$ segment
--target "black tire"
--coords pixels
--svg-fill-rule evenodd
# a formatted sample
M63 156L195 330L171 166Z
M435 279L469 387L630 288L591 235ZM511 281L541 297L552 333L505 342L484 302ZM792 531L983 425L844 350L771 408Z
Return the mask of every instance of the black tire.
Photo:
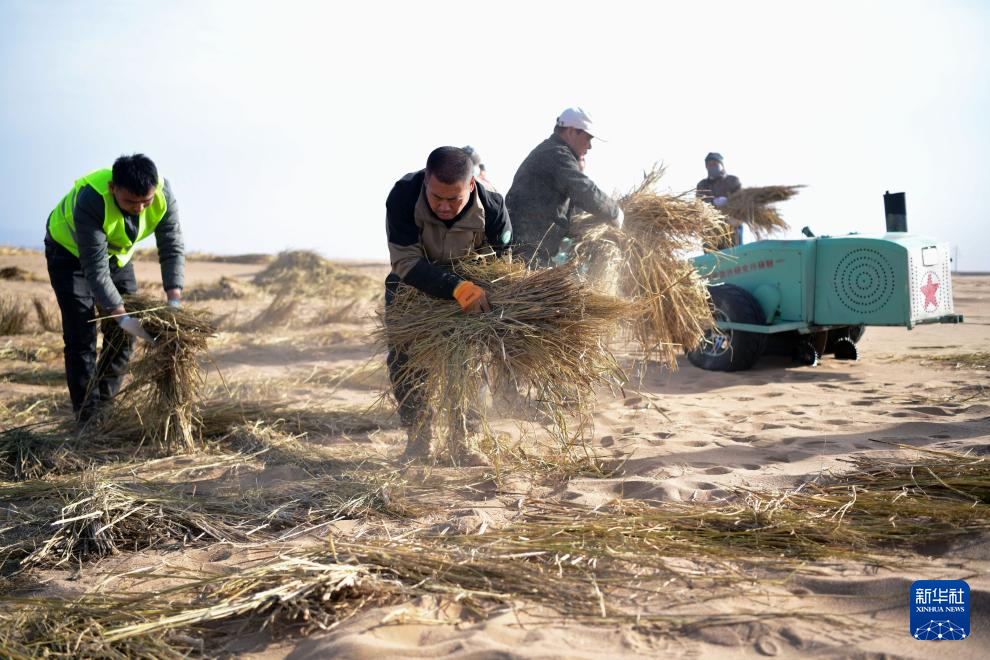
M834 353L837 340L848 338L855 344L859 341L865 332L865 325L856 325L832 329L828 331L828 337L824 351L825 355Z
M794 350L793 359L796 363L806 366L815 367L819 365L820 356L814 345L811 341L806 340L797 343Z
M750 369L764 352L767 334L732 330L723 331L713 327L706 334L701 347L688 353L688 359L694 366L711 371L738 371ZM746 290L731 284L709 286L715 320L764 325L765 315L762 308L754 297Z

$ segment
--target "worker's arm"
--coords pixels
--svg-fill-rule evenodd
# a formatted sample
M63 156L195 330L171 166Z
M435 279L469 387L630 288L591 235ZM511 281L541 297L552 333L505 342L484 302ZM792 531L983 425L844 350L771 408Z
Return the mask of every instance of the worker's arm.
M742 187L741 182L739 178L733 175L726 175L726 180L725 184L726 188L726 196L730 196L735 193L739 191Z
M109 267L108 244L103 225L105 207L103 197L94 190L91 186L87 185L82 188L77 196L73 213L79 257L84 275L100 309L106 312L123 311L123 300L112 281Z
M414 202L410 204L396 186L390 194L386 202L386 228L392 271L404 282L434 297L454 300L454 290L461 281L456 275L433 264L428 261L420 241L420 235L414 219Z
M163 191L167 206L166 213L155 229L155 235L163 285L169 300L179 301L184 284L184 243L179 220L179 210L171 190L170 183L166 179L163 184Z
M600 217L614 220L620 216L620 210L617 204L606 194L588 177L582 172L577 159L565 146L556 151L557 161L553 169L554 175L554 185L572 200L572 204L592 214Z
M696 184L695 195L696 199L706 202L711 203L713 199L713 195L711 190L711 186L708 179L703 179Z

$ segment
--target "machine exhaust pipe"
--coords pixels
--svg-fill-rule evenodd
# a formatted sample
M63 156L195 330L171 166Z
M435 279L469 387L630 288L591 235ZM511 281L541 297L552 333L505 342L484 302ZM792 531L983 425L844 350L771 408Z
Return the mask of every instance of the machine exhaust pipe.
M893 232L907 232L906 211L906 194L902 192L898 193L891 193L887 190L884 195L884 204L886 220L886 228L888 233Z

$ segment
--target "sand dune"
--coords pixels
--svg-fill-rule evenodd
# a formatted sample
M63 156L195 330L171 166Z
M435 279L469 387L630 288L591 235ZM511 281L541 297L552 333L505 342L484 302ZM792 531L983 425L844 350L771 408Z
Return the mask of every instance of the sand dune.
M413 526L446 525L471 533L510 524L517 514L511 502L532 495L591 508L617 501L717 502L742 486L769 492L795 487L816 476L845 472L854 456L911 456L897 445L983 454L990 452L990 375L986 365L990 324L990 276L958 276L954 282L957 310L967 317L964 325L867 329L857 363L825 358L817 368L800 367L783 358L766 358L750 371L727 374L696 370L685 359L674 373L636 364L620 347L619 354L635 382L619 396L604 391L594 416L594 443L605 473L560 479L516 471L496 486L479 471L472 488L445 492L442 480L455 471L405 474L445 503L442 513L394 524L393 531ZM855 560L821 560L784 582L746 586L711 603L680 591L668 606L688 621L676 633L633 624L599 625L563 620L538 606L521 607L475 622L453 602L425 598L365 611L334 629L303 637L248 634L229 648L248 657L296 659L414 657L472 658L729 657L951 657L955 659L990 657L990 560L985 537L932 546L910 562L878 566ZM374 321L312 325L311 320L328 301L308 299L293 324L264 333L224 332L213 347L213 358L231 387L312 405L369 406L384 383L381 361L366 339ZM107 558L77 570L57 569L41 574L35 588L46 594L109 590L137 584L133 579L112 577L149 566L224 571L265 556L265 549L176 547ZM973 635L963 643L915 642L908 634L908 592L914 579L965 578L972 588ZM52 348L42 365L56 375L39 385L27 377L39 368L6 352L0 362L0 403L51 396L53 414L64 414L67 396L58 379L60 343L54 332L0 338L0 347L22 350L44 345ZM346 447L388 464L402 450L402 432L393 426L350 436L305 436L311 447ZM265 266L195 261L188 264L188 287L204 286L224 276L247 281ZM304 480L305 468L271 464L262 472L239 475L232 482L244 488ZM527 443L539 430L518 411L502 411L494 425L514 442ZM207 303L213 312L246 319L263 307L270 298L216 301ZM0 282L4 295L51 296L45 281ZM0 267L15 265L46 276L42 256L0 256ZM340 533L380 533L380 522L338 522ZM153 262L137 263L139 280L155 281L158 269ZM362 263L360 270L383 280L386 266ZM725 616L755 612L748 621L725 622ZM234 478L222 471L203 475L206 481Z

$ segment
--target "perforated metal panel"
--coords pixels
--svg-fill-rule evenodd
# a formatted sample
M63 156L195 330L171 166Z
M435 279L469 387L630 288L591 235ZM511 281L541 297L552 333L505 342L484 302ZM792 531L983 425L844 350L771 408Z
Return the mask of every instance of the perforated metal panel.
M912 250L909 254L910 288L910 312L912 322L953 313L954 309L952 294L951 263L948 244L938 244L918 250Z
M890 302L895 290L896 276L894 267L884 255L877 250L869 248L858 248L850 251L841 258L836 266L833 276L833 284L836 300L848 310L861 314L869 314L879 312Z

